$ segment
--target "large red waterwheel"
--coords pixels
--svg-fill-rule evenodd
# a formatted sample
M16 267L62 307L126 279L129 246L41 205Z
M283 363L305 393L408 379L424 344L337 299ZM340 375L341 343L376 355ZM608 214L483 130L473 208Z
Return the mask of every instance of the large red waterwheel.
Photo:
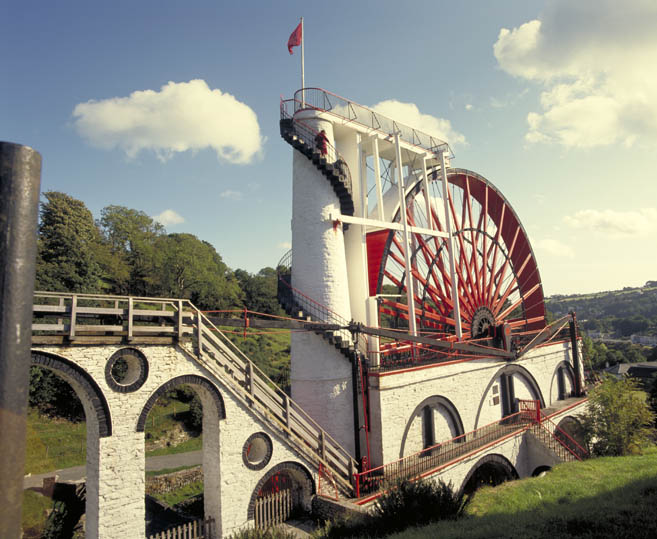
M505 197L488 180L477 174L463 169L448 169L448 206L452 221L455 270L463 339L469 340L487 336L490 327L507 323L513 335L545 328L544 298L538 267L527 235L518 217ZM405 264L403 231L381 230L367 235L370 295L379 294L380 313L394 325L407 327L410 314L406 299L406 271L412 271L416 323L419 331L435 334L437 338L448 338L455 333L455 316L447 239L411 232L409 241L410 269ZM429 205L425 200L421 180L406 191L408 225L447 231L441 181L433 178L429 183ZM398 205L393 211L393 221L400 222L402 213Z

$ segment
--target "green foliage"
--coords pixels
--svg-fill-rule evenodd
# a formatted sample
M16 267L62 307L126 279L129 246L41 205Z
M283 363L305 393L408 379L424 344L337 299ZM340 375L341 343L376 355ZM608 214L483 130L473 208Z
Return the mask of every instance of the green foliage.
M82 422L73 423L65 419L54 418L41 414L35 409L28 410L25 473L35 474L84 464L86 457L86 423Z
M633 288L627 287L621 290L579 295L555 295L546 299L546 307L558 317L567 314L570 310L575 310L583 328L590 331L599 331L617 337L627 337L635 333L650 335L657 335L657 286L655 281L648 281L643 287Z
M483 487L474 494L463 517L456 521L441 522L391 535L391 539L486 539L498 537L518 539L533 538L537 539L572 538L610 539L625 538L649 538L657 536L657 513L654 508L657 503L657 451L653 450L640 456L620 457L606 457L556 465L546 476L509 482L494 488Z
M101 239L91 213L81 201L59 192L50 191L43 194L47 201L41 204L40 221L38 229L38 250L36 280L36 288L43 290L92 293L102 291L101 270L98 258L101 247Z
M439 520L450 519L455 519L462 515L466 502L465 496L455 493L451 484L446 484L442 480L438 482L428 481L410 481L406 480L394 487L377 499L375 506L375 513L380 528L392 531L402 529L410 525L420 525Z
M194 481L196 482L189 483L178 488L166 492L153 494L154 497L169 506L172 507L187 499L198 495L204 492L204 485L203 481Z
M24 539L41 538L48 514L52 507L53 503L51 499L36 492L29 490L23 490L23 496L21 518Z
M164 296L189 299L200 309L227 309L240 306L242 293L237 281L212 245L189 234L170 234L158 238L154 244L159 255L155 265L154 272L159 292Z
M313 536L321 538L358 537L382 537L409 527L423 525L441 520L454 520L463 515L467 500L464 495L455 493L451 485L440 481L436 482L424 480L412 481L405 480L398 483L376 500L373 513L333 520L326 523L324 527L316 532Z
M190 406L188 419L187 423L190 429L200 432L202 430L202 426L203 412L202 405L200 399L196 396L189 402Z
M649 390L647 402L655 416L655 425L657 428L657 375L653 375L652 381Z
M294 532L285 530L279 527L276 527L263 530L253 528L236 532L230 535L228 539L295 539L298 537Z
M649 360L649 352L647 348L642 346L633 344L629 342L608 342L606 343L593 341L589 336L583 334L582 338L583 344L583 352L586 362L590 361L591 366L596 369L604 369L607 365L612 366L618 363L632 363L641 362Z
M102 233L105 246L103 261L106 279L111 283L113 293L146 296L156 291L152 273L156 259L155 244L156 240L165 233L164 227L143 212L121 206L111 205L104 208L101 212L101 218L98 223Z
M85 421L84 409L78 397L70 385L56 374L49 370L38 366L32 366L30 370L29 401L30 406L37 409L43 414L67 419L74 422Z
M642 447L650 441L654 433L652 427L655 417L645 400L643 393L639 391L637 382L630 378L617 379L607 376L601 384L592 389L589 395L589 403L587 411L583 418L583 424L589 445L595 455L618 456L640 451Z
M244 294L244 307L252 311L277 315L284 314L277 300L277 293L278 279L276 270L267 266L254 275L240 269L235 270L235 276Z

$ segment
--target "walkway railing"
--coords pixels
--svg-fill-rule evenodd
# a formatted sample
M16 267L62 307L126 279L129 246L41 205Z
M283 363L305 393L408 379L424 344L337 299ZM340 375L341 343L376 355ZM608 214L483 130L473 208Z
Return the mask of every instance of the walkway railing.
M364 500L372 499L377 493L390 487L400 480L419 478L435 473L491 446L529 429L544 443L554 450L562 460L582 459L588 457L588 452L563 430L554 424L551 419L543 414L540 407L540 401L528 400L519 400L519 411L492 423L470 432L427 448L411 455L355 475L356 498L370 496Z
M377 467L356 475L356 496L360 497L389 487L399 480L410 479L432 473L449 464L453 464L465 457L526 429L529 423L524 413L518 412L485 426L442 443L437 444L411 455L390 463Z
M396 121L361 105L320 88L305 88L296 91L294 98L294 112L305 109L314 109L329 112L339 117L371 129L379 131L386 135L399 132L402 140L410 144L434 153L440 150L449 150L448 145L445 141Z
M118 343L134 341L153 343L176 340L198 358L201 363L226 384L243 403L259 412L271 426L280 430L298 450L314 462L329 468L344 493L352 492L351 480L356 469L356 463L348 452L327 433L295 402L271 380L198 309L186 299L163 299L41 292L36 292L33 308L33 342L43 344L68 344L78 342L114 342Z

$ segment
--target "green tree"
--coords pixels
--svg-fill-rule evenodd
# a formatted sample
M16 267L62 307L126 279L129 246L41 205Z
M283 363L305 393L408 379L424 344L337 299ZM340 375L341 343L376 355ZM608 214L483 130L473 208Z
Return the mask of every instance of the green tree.
M61 192L50 191L43 194L47 200L41 204L40 219L38 230L38 250L36 280L36 289L55 291L95 293L102 290L102 273L98 258L101 249L99 232L95 224L91 213L82 202Z
M583 418L583 425L586 433L587 441L593 452L598 455L615 456L624 455L641 450L642 446L648 443L654 433L652 426L656 416L650 409L636 381L630 378L624 378L618 379L607 376L601 384L592 389L589 395L588 409Z
M203 309L225 309L239 307L242 302L242 293L238 283L233 274L223 261L212 245L189 234L170 234L156 239L155 246L158 256L155 262L155 277L161 293L170 297L190 299L195 305Z
M101 217L98 223L102 231L104 242L107 247L103 261L114 293L130 295L144 295L157 294L153 272L156 258L155 245L157 239L165 234L165 228L142 211L115 205L111 205L104 208L101 212Z
M282 310L278 301L277 296L278 277L275 269L266 266L254 275L240 269L235 270L235 276L244 294L244 305L248 310L270 314L282 314Z

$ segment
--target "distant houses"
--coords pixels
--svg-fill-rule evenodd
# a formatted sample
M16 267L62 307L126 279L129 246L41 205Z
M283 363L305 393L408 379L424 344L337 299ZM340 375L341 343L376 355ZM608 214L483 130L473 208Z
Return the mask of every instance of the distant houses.
M605 372L617 378L628 376L637 379L644 387L648 388L650 387L655 376L657 376L657 362L642 362L638 363L619 363L613 366L606 368Z

